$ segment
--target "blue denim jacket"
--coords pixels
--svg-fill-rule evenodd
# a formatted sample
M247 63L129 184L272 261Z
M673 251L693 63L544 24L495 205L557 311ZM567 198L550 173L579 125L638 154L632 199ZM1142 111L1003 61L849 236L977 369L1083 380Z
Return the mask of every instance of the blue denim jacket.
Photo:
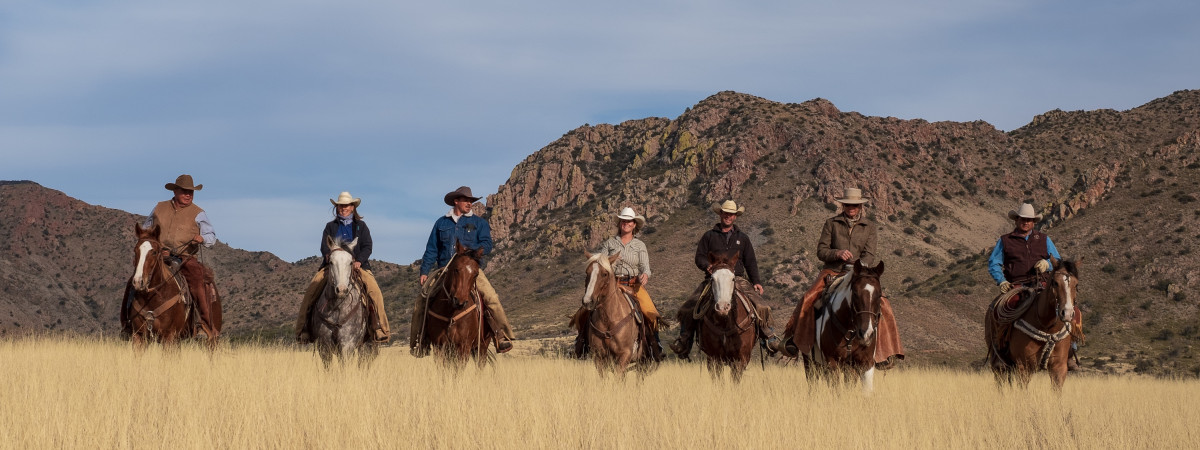
M427 275L433 268L445 266L453 255L455 250L455 243L460 242L466 247L471 250L482 248L485 256L492 250L492 240L490 234L490 226L486 220L476 215L460 216L457 223L449 216L440 217L435 223L427 244L425 252L423 256L420 274Z

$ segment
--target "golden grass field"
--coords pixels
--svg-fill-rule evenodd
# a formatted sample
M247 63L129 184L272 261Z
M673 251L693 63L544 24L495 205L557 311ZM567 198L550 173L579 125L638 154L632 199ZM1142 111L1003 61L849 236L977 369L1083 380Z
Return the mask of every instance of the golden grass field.
M293 347L264 345L225 345L212 357L197 346L186 345L177 353L164 353L158 346L137 357L126 342L82 338L40 337L0 340L0 446L7 448L455 448L954 448L1195 448L1200 434L1200 381L1108 376L1069 377L1061 398L1050 391L1048 377L1039 373L1028 390L999 392L989 374L903 366L876 377L876 392L868 398L854 388L810 387L799 366L768 365L764 372L755 360L741 385L713 381L701 364L667 363L643 380L600 378L590 363L532 356L500 356L494 365L481 370L471 366L455 376L430 358L414 359L399 347L387 347L368 371L351 366L324 371L313 352Z

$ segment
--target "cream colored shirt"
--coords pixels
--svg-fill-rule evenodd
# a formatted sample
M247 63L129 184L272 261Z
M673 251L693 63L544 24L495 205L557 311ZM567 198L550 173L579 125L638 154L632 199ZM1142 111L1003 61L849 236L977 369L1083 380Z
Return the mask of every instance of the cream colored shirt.
M622 256L613 264L614 274L618 276L632 277L642 274L651 275L648 253L645 244L640 240L634 237L627 245L622 243L619 237L614 236L603 242L597 253L603 253L610 256L618 253Z

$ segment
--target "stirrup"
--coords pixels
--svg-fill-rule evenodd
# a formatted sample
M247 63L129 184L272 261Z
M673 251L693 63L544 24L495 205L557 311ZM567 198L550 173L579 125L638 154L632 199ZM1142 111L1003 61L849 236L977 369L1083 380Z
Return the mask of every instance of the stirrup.
M496 343L496 353L505 353L512 350L513 346L512 342L506 338L499 338Z

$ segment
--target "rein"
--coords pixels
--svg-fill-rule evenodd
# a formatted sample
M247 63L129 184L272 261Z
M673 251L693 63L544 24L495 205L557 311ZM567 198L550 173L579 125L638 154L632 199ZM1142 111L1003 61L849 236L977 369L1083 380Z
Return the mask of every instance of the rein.
M865 314L873 316L875 323L878 323L881 316L881 311L859 311L852 300L855 293L851 292L848 302L851 313L851 326L849 327L844 323L840 319L836 313L837 311L828 311L831 321L834 325L836 330L842 334L844 347L848 353L851 350L855 332L858 331L853 322L854 317ZM825 309L832 309L832 304L827 303ZM846 280L849 282L854 280ZM854 289L851 285L850 289Z
M1063 328L1052 334L1037 328L1021 317L1014 322L1013 326L1034 340L1044 344L1039 352L1037 367L1041 370L1047 370L1051 353L1058 343L1065 339L1071 334L1072 326L1070 322L1063 322ZM1034 293L1021 311L1023 315L1036 301L1035 296L1041 295L1045 287L1036 290L1028 289ZM1055 292L1055 308L1056 312L1061 306L1062 298ZM1054 320L1061 321L1056 314Z
M588 318L588 325L594 332L594 334L604 340L609 340L614 338L616 333L620 330L635 317L635 312L636 308L633 304L633 300L631 296L622 289L618 288L618 295L624 297L629 304L630 308L630 312L624 317L606 330L600 329L598 325L597 314L590 314ZM613 295L606 295L598 301L592 301L590 306L586 306L589 311L594 311L607 302ZM595 293L591 298L595 299Z
M174 281L179 289L179 293L165 301L149 312L143 309L147 306L144 301L135 303L141 303L141 306L132 311L130 317L139 315L143 317L142 329L149 335L154 336L154 324L158 318L183 300L186 283L180 284L178 277L183 265L182 260L177 269L172 270L160 254L161 242L146 239L145 241L157 244L146 258L160 258L157 262L160 266L157 272L168 274L152 287L147 288L145 292L152 295L169 281ZM166 270L163 270L162 265L166 265ZM189 254L186 258L193 258Z

